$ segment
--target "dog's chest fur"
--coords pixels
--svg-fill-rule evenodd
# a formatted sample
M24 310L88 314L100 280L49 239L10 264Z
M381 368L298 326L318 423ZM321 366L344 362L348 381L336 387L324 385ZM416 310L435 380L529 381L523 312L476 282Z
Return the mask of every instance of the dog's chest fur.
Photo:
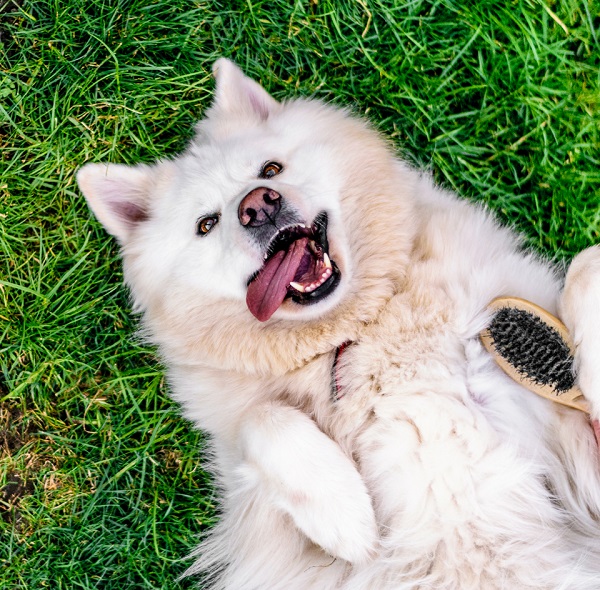
M456 331L453 304L443 290L433 287L426 292L405 290L392 298L376 321L364 327L358 339L332 353L314 361L291 377L289 384L290 401L314 417L320 427L346 449L353 456L357 440L376 422L390 418L406 421L421 439L418 423L430 421L428 408L432 402L458 407L461 414L465 412L465 403L474 403L467 384L469 369L464 337ZM307 397L306 382L314 384L314 389ZM310 381L306 377L306 373L312 373ZM473 345L474 337L468 344Z

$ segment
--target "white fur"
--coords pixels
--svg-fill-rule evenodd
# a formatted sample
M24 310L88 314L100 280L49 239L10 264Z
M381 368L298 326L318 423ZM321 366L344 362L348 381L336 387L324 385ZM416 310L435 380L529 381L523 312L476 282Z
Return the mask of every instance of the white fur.
M600 355L600 245L588 249L578 255L570 266L566 279L565 288L561 303L562 315L573 337L577 347L577 357L579 384L588 400L592 403L592 418L600 420L600 373L598 366Z
M211 435L214 469L222 495L222 519L199 547L190 573L203 573L207 588L236 590L534 589L600 589L600 479L597 448L587 417L534 396L502 373L482 347L477 335L489 319L486 304L499 295L524 296L556 314L559 308L577 343L580 385L592 405L594 418L600 418L600 248L589 249L573 261L562 300L560 276L549 263L523 250L519 239L482 208L457 199L396 159L388 146L365 122L316 101L277 102L227 60L218 60L216 100L186 153L173 160L123 173L123 169L89 164L78 174L82 190L101 221L123 244L125 275L146 330L160 349L169 372L173 397L180 402L185 416ZM245 306L246 280L262 264L263 253L236 219L239 202L251 189L266 185L276 189L310 222L323 208L329 212L330 254L342 271L341 285L328 299L308 308L288 301L265 323L258 322ZM144 204L147 220L123 220L111 205L118 194ZM336 366L343 398L333 402L330 381L335 349L346 340L351 342ZM284 173L269 180L256 179L261 165L270 159L284 163ZM196 219L219 212L219 224L205 237L195 235Z

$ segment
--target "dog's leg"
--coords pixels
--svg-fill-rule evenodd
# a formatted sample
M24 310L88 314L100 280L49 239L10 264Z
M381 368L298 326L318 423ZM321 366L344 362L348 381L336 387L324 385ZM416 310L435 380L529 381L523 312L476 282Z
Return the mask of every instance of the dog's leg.
M576 363L578 378L578 383L583 393L590 403L592 419L596 421L600 420L600 244L582 252L575 257L570 266L567 275L561 302L561 313L562 319L571 333L577 348L576 355Z
M241 434L242 450L246 464L255 471L270 500L291 516L296 526L313 541L333 556L355 563L364 562L374 555L378 536L374 513L369 495L361 477L352 462L335 442L325 435L310 418L296 409L278 404L267 404L245 417Z

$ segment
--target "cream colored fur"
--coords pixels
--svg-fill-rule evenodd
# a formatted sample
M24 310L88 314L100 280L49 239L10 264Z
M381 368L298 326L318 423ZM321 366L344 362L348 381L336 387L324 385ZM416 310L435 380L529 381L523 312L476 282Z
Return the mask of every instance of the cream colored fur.
M589 249L574 260L562 295L562 277L549 263L524 250L519 239L482 208L460 200L395 158L392 148L364 122L346 112L315 101L277 102L226 59L216 63L217 97L187 151L173 160L131 169L115 165L89 164L78 173L79 184L98 217L122 245L126 280L146 331L161 350L174 396L186 417L210 435L214 469L222 500L221 521L200 545L189 573L203 573L204 587L227 590L573 589L600 589L600 474L598 452L587 417L534 396L504 375L481 346L477 336L488 320L487 303L502 294L526 298L563 317L579 346L580 385L600 418L600 248ZM330 253L343 274L339 288L327 299L309 308L288 301L264 324L255 319L245 306L245 280L261 265L263 253L245 235L236 214L243 195L268 182L310 220L323 208L329 212ZM331 375L336 347L351 340L336 369L343 398L332 400ZM201 238L194 233L197 218L217 211L221 217L213 232ZM267 160L284 162L284 173L271 180L256 179L256 170ZM128 220L121 203L145 214Z

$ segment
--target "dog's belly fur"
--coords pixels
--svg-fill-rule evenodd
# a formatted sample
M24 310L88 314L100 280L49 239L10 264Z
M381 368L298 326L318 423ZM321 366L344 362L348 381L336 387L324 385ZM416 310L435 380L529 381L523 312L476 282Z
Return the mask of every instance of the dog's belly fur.
M535 449L539 442L528 437L531 431L503 430L503 406L523 407L525 413L527 403L514 397L528 394L510 387L502 388L503 376L491 387L477 386L478 372L468 362L482 362L485 371L494 371L478 354L479 342L460 341L454 333L444 333L445 326L437 326L426 336L420 332L417 341L402 337L394 344L374 340L370 353L379 356L381 362L372 364L366 381L359 378L336 405L333 430L341 444L351 449L374 502L385 555L395 562L390 574L397 583L404 578L409 587L420 579L427 579L432 588L524 588L529 578L531 588L539 588L540 578L529 577L532 559L542 568L553 569L557 564L548 560L550 553L530 554L541 527L555 529L553 543L560 555L560 528L567 525L550 500L545 484L543 463ZM346 371L363 374L359 357L362 353L360 344L348 353ZM524 531L519 540L513 537L517 521ZM541 503L536 513L526 511L532 503ZM361 424L352 424L361 415Z

